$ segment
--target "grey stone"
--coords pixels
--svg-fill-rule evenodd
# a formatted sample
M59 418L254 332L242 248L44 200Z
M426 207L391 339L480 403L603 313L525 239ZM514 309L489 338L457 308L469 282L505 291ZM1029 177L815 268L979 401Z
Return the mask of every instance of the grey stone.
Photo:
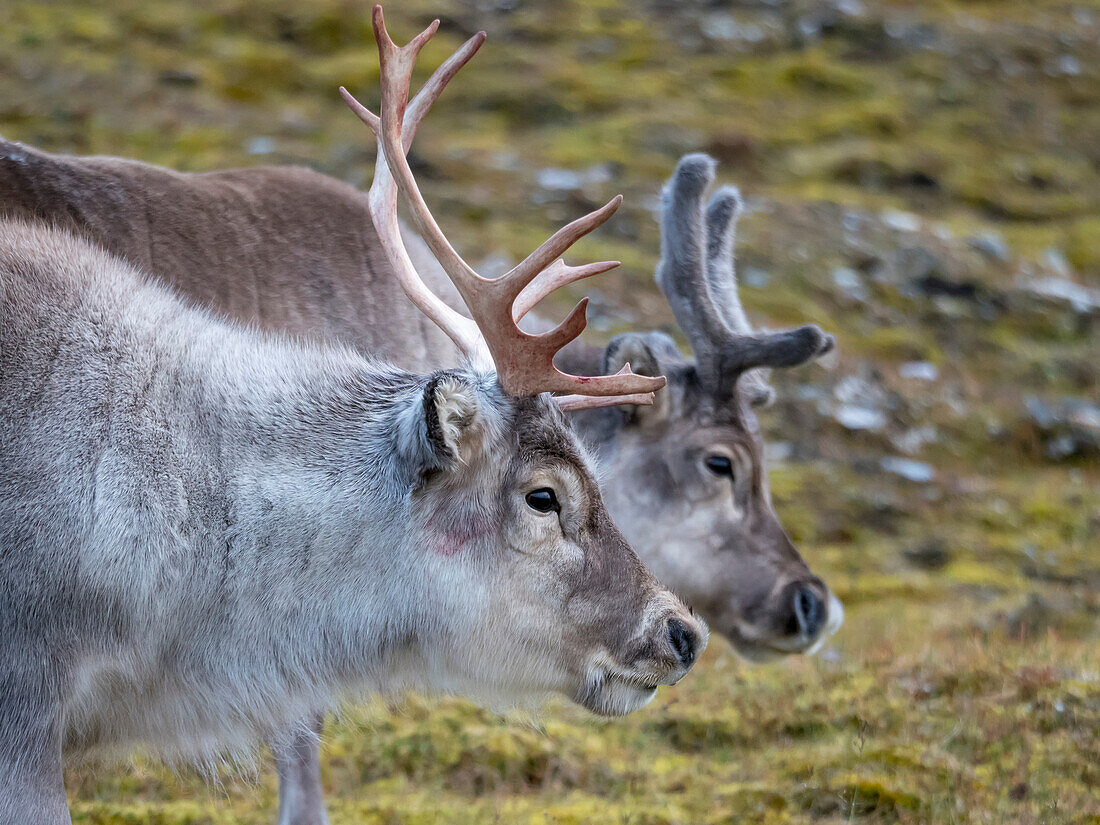
M881 460L880 464L883 470L902 477L916 483L929 483L935 479L935 469L927 463L899 457L886 457Z
M899 368L899 376L904 379L911 380L918 380L930 382L936 381L939 376L939 371L937 366L931 362L925 361L912 361L901 364Z

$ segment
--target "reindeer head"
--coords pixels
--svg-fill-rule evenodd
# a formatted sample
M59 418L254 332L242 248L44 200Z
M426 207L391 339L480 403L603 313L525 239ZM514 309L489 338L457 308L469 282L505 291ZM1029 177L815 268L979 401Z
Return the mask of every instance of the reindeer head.
M747 657L757 659L813 650L842 623L843 608L821 580L811 573L783 529L771 503L761 435L754 409L772 400L763 370L800 365L832 349L835 340L813 325L777 332L754 332L739 302L733 263L734 229L742 204L736 188L722 187L704 204L704 197L714 177L715 162L704 154L684 156L663 192L661 257L656 277L695 353L686 359L669 336L659 332L622 334L611 341L604 354L604 370L613 371L629 361L640 374L666 374L669 384L652 407L635 407L614 417L609 410L599 420L615 432L601 434L601 462L608 472L604 492L612 513L654 572L697 609Z
M509 695L557 689L599 714L627 713L650 700L658 684L672 684L686 672L706 644L706 627L648 573L608 516L583 448L563 418L562 410L627 403L648 406L665 379L632 374L627 364L613 376L587 377L562 374L552 365L556 351L579 335L585 324L584 301L557 328L543 335L527 335L516 324L526 311L557 286L612 268L611 262L569 268L558 258L573 242L609 218L621 199L561 229L512 271L492 281L481 277L452 249L420 194L406 157L418 124L447 83L482 45L484 33L473 37L437 70L411 102L407 95L416 56L437 28L438 20L404 47L395 45L386 31L380 6L372 16L381 59L381 116L374 115L341 88L345 101L375 134L379 150L369 200L373 223L394 271L409 298L450 336L471 364L462 370L434 374L395 444L420 458L412 489L430 573L445 585L432 591L449 600L448 644L433 647L444 685L463 691ZM399 231L396 203L400 192L419 231L465 301L471 318L456 313L427 288L414 268Z

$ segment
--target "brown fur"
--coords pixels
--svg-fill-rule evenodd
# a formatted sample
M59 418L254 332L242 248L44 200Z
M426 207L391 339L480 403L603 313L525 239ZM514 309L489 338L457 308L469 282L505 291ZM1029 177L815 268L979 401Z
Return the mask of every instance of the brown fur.
M378 348L377 331L402 330L400 346L386 348L397 366L415 368L430 360L434 367L453 366L453 348L444 334L408 302L390 271L370 218L365 197L352 186L302 167L260 167L209 173L182 173L136 161L105 157L80 158L50 154L0 139L0 215L36 219L70 228L164 281L191 300L240 321L275 331L351 341L366 349ZM431 284L453 303L457 300L445 276ZM421 242L409 233L405 241L413 254L428 255Z

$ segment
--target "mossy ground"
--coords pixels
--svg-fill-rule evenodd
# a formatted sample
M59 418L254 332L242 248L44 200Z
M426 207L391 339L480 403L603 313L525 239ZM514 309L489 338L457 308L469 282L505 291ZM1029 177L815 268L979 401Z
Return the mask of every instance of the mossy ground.
M815 368L780 378L781 404L764 419L770 435L800 448L772 471L778 510L809 561L849 607L846 625L821 656L758 667L745 665L717 638L692 676L629 719L605 723L558 702L535 720L497 716L455 699L358 708L330 727L324 769L333 823L1100 822L1100 468L1093 453L1055 462L1024 414L1024 398L1099 397L1100 352L1094 326L1059 307L1024 302L1014 288L1056 250L1081 285L1100 286L1100 9L1093 3L963 2L845 4L857 13L822 12L822 4L492 3L416 0L386 9L399 40L440 15L443 29L421 62L431 67L464 36L485 27L490 42L440 103L415 150L432 206L472 258L492 252L518 256L560 223L620 190L628 197L622 214L578 251L625 262L599 289L631 315L610 315L602 331L671 318L651 285L658 236L650 212L657 189L683 151L709 150L762 211L745 219L740 264L768 273L767 284L742 289L750 310L776 324L815 320L840 335L842 374L872 368L892 394L901 425L934 427L938 437L916 452L937 474L923 485L883 473L877 459L895 451L885 435L854 434L807 410L798 391L833 380ZM124 155L191 170L261 163L304 163L365 186L372 156L367 135L334 95L341 83L372 101L377 73L366 4L335 0L92 1L75 4L11 0L0 7L0 134L47 149ZM68 787L77 823L272 823L277 800L270 769L252 781L227 772L220 787L140 761L127 768L71 771ZM979 297L916 297L876 274L880 263L915 246L933 252L936 273ZM861 215L915 213L920 229L842 242L851 216L825 200ZM829 274L839 265L865 274L869 298L854 302L835 288ZM583 170L607 165L567 191L538 185L538 169ZM971 251L963 237L993 230L1006 241L1008 256L992 261ZM900 362L932 361L941 373L932 385L899 379ZM944 552L935 570L916 565L912 551L932 544Z

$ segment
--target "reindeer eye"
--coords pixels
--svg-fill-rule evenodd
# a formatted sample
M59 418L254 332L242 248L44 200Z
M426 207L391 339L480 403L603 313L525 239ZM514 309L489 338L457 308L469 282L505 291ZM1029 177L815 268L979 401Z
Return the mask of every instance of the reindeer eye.
M708 469L714 474L718 476L732 477L733 473L732 463L729 457L721 454L711 454L706 457L705 462Z
M560 506L555 493L551 488L539 488L526 494L525 500L530 507L540 513L556 512L560 512Z

